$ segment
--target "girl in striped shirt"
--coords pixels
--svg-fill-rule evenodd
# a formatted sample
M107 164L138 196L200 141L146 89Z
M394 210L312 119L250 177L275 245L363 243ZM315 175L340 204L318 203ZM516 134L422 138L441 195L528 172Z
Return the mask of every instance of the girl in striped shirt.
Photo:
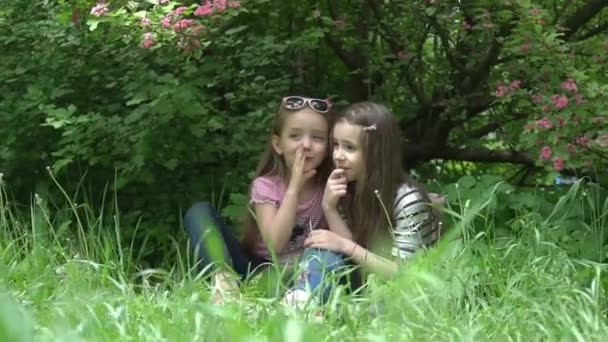
M285 298L287 302L306 302L312 289L322 294L322 300L327 299L328 286L313 288L310 283L318 284L318 278L344 265L345 258L361 266L368 272L390 277L396 273L399 262L405 261L417 251L425 248L436 242L439 236L440 224L437 213L433 208L428 194L403 171L400 130L395 117L385 106L370 102L361 102L348 107L338 116L332 133L333 157L335 168L327 181L322 204L329 230L314 230L304 243L313 251L306 251L310 257L301 264L302 270L294 290L287 293ZM352 235L350 239L335 232L347 231Z

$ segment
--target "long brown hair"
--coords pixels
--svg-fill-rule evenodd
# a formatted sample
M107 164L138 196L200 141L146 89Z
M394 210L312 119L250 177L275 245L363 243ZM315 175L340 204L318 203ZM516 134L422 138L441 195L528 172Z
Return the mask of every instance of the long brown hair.
M287 117L304 109L296 110L288 110L282 102L274 116L272 126L272 130L260 159L256 168L253 180L262 176L277 176L285 183L289 177L289 170L282 155L277 154L272 144L272 139L273 135L281 135ZM243 245L251 252L259 234L259 228L255 217L253 208L248 205L245 215L244 226ZM325 158L317 170L317 173L315 177L317 184L321 185L325 183L332 169L332 164L329 152L329 148L330 144L328 143L328 149ZM332 128L332 113L320 113L316 112L327 120L328 128ZM252 183L249 189L249 196L251 196L251 191ZM327 139L329 140L329 129Z
M359 102L349 106L339 113L336 119L336 123L343 122L363 127L359 140L363 156L363 168L360 178L350 184L346 196L341 200L340 204L346 216L356 242L366 246L370 243L370 239L385 238L389 235L390 227L394 227L395 221L393 206L396 194L399 187L404 183L421 191L426 200L430 203L427 193L404 171L402 162L401 133L396 119L386 106L371 102Z

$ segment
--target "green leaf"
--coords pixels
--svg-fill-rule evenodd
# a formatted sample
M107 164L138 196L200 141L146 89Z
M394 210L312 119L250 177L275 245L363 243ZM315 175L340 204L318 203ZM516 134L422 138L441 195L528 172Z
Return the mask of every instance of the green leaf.
M146 99L145 95L140 93L138 93L126 103L127 106L131 106L139 104L145 101Z
M100 22L98 19L90 18L92 19L87 20L87 25L89 26L89 30L92 31L96 30Z
M437 8L433 7L428 7L425 9L425 13L429 16L433 16L437 11Z
M224 33L227 35L232 35L243 31L247 29L249 27L246 25L242 25L228 30Z

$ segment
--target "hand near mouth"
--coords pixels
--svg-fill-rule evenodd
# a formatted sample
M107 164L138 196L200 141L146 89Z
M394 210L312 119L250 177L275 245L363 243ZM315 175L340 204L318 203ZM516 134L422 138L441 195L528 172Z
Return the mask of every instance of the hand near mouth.
M338 202L340 198L346 195L347 189L347 184L343 169L339 168L333 170L328 179L325 189L322 202L323 208L327 210L336 210Z
M303 155L303 147L300 146L296 151L295 157L291 171L290 179L288 188L297 193L299 193L305 183L316 174L316 169L309 170L305 170L304 167L307 158Z

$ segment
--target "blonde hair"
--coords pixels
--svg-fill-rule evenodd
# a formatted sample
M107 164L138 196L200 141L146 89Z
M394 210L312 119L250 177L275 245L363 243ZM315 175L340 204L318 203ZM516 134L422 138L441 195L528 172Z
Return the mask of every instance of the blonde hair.
M280 136L285 125L286 117L302 110L308 109L308 107L296 110L290 110L286 108L282 102L274 116L271 133L269 137L263 152L256 168L255 174L253 179L263 176L279 176L281 180L286 181L289 177L289 170L282 155L277 154L272 144L272 139L273 135ZM259 228L253 214L253 210L248 210L245 214L243 244L247 249L251 251L259 233ZM332 169L331 157L329 159L329 143L326 157L317 170L316 178L317 184L324 184L328 177ZM328 128L333 125L331 112L325 113L315 112L327 120ZM248 195L251 196L251 184Z

